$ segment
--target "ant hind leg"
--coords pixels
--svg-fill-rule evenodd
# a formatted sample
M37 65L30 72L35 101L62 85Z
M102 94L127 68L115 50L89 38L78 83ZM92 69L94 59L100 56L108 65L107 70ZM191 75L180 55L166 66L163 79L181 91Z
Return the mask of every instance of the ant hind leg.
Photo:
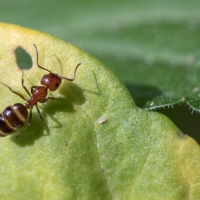
M26 101L26 98L24 96L17 92L12 89L11 87L0 81L1 84L5 86L13 93L17 95L21 98Z
M36 105L36 109L41 120L45 126L48 132L49 133L50 133L49 129L44 120L38 107L36 103L35 107Z

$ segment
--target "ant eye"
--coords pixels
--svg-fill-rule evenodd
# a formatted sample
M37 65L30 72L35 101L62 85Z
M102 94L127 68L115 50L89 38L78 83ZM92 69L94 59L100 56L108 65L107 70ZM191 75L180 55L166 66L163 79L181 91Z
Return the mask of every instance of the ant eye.
M59 87L59 83L57 83L56 82L55 87Z

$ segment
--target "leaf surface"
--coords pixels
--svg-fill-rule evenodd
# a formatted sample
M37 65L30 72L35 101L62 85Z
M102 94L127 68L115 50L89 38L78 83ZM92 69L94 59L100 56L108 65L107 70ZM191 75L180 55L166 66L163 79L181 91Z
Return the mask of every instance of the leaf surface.
M25 84L28 88L39 84L41 78L46 72L36 67L36 54L33 43L37 45L39 56L39 64L60 75L72 78L74 70L78 63L82 63L73 83L64 80L59 90L48 95L64 99L49 101L39 106L44 120L50 129L50 134L47 133L44 125L34 110L32 123L28 129L16 139L16 134L1 138L0 165L0 199L113 199L198 199L200 195L200 170L199 161L200 151L199 147L194 140L180 132L168 118L160 114L143 110L137 107L127 89L112 72L91 56L80 49L59 39L43 33L17 26L1 23L0 28L0 67L1 81L27 97L26 93L21 86L21 70L17 67L15 52L16 48L21 47L32 57L33 67L25 72ZM4 86L0 84L1 100L1 111L7 106L17 102L24 103L17 95L13 94Z

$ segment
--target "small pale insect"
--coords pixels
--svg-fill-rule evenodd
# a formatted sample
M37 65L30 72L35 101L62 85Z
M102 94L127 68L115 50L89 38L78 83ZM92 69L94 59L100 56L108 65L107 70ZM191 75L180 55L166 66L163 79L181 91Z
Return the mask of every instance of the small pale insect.
M98 120L98 123L101 124L106 122L108 120L104 117L100 117Z

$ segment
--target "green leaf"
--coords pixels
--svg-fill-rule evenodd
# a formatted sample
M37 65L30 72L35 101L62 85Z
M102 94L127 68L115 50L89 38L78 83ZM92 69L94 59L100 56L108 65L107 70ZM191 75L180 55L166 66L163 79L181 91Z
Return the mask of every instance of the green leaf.
M0 24L0 56L1 60L0 67L1 81L25 96L28 96L21 86L21 73L16 62L15 50L19 47L23 48L31 57L33 62L33 67L25 72L25 85L29 88L35 85L39 85L39 81L45 72L36 66L36 54L33 43L37 45L39 53L39 64L63 76L72 77L75 67L81 62L76 78L73 83L64 80L58 92L54 92L49 96L63 97L62 101L52 100L40 105L42 115L50 130L50 134L46 133L45 127L34 110L32 123L29 128L16 139L16 135L0 138L1 147L0 156L0 199L119 199L198 199L200 195L200 168L199 164L200 150L198 145L189 137L181 133L165 116L137 108L126 88L112 72L91 56L74 46L49 35L14 25ZM3 110L7 106L18 102L25 103L18 97L1 84L1 102L0 109Z
M38 29L56 35L65 40L76 44L94 55L114 71L127 86L133 97L137 105L148 110L152 110L159 107L172 106L181 102L188 105L194 110L199 111L200 107L199 96L199 56L200 52L199 47L199 10L200 2L197 0L188 1L184 0L171 1L147 0L140 1L136 0L130 1L126 0L122 1L97 1L87 0L87 3L80 0L71 2L62 0L57 4L53 1L29 1L19 0L15 2L9 0L2 2L0 8L0 16L2 20ZM23 17L20 16L23 12Z

